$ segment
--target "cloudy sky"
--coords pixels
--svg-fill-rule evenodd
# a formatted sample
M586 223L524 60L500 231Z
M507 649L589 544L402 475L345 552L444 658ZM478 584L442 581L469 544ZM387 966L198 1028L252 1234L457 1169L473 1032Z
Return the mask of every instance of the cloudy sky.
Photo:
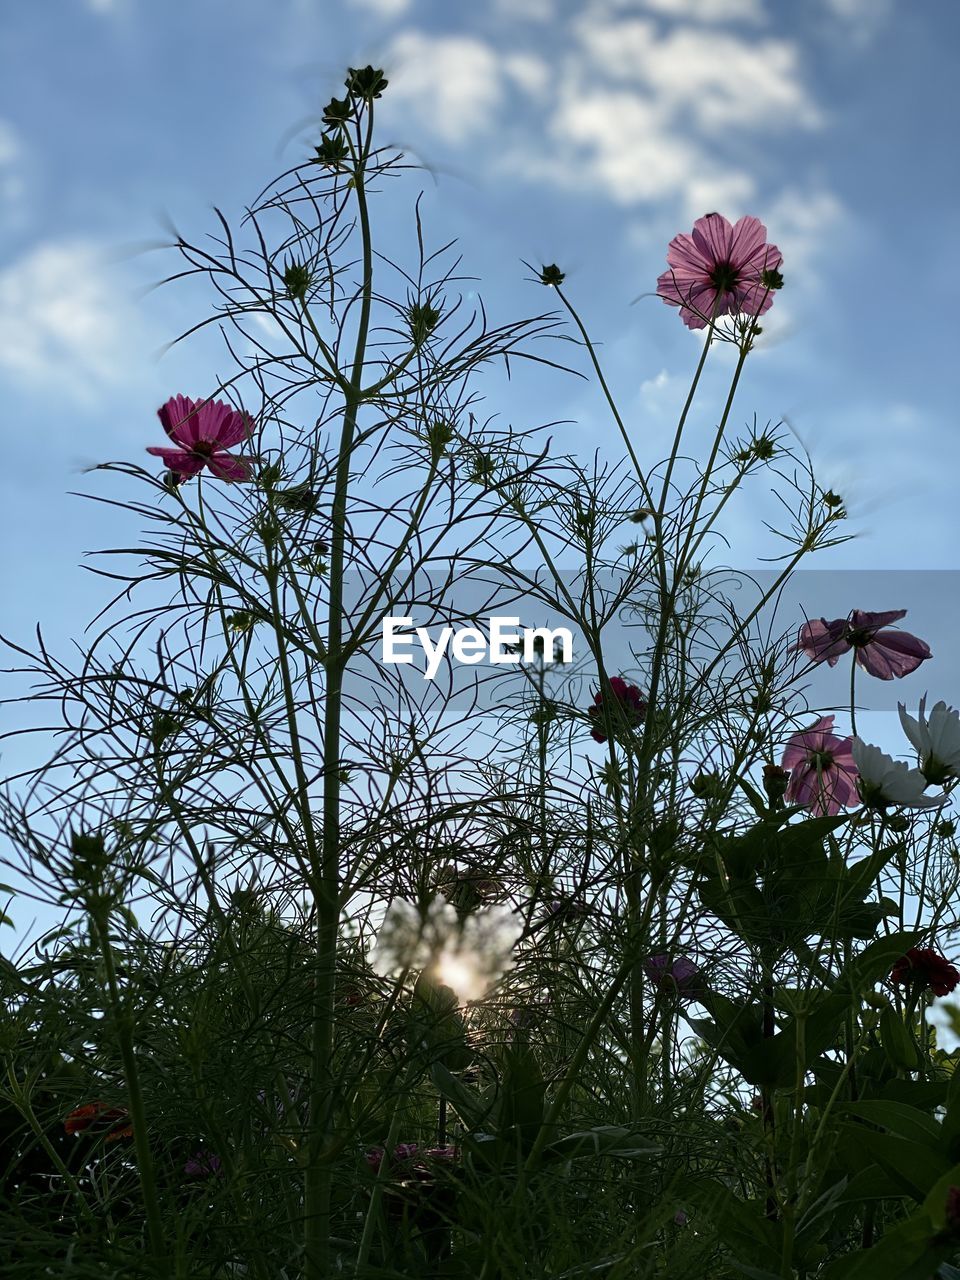
M382 135L425 167L377 206L379 235L398 255L414 249L412 203L422 187L427 233L436 245L456 236L494 319L537 313L549 303L520 261L559 264L594 337L643 457L661 457L697 355L697 341L651 293L670 238L708 210L759 216L783 252L785 281L738 400L739 421L785 418L812 454L821 481L844 495L858 539L817 562L820 569L955 570L960 391L951 306L958 292L956 122L960 10L952 0L803 0L473 0L52 0L2 7L0 32L0 373L4 410L0 506L4 634L28 643L38 620L55 648L79 633L107 591L78 566L83 550L130 543L130 522L67 493L96 487L81 469L101 460L146 460L145 445L159 442L155 408L176 391L201 396L225 374L227 360L207 341L160 354L165 343L202 316L206 297L189 289L147 289L177 265L171 253L147 248L168 239L171 222L194 240L213 228L213 204L235 218L275 172L309 155L323 105L340 91L346 65L381 64L391 81L380 107ZM554 376L495 409L520 427L565 417L564 447L614 452L617 443L594 388ZM949 571L910 603L910 624L924 635L923 609L957 588ZM732 562L744 565L769 552L745 523ZM849 606L883 610L907 604L906 574L897 599L850 597ZM956 703L960 689L937 687L932 662L925 686Z

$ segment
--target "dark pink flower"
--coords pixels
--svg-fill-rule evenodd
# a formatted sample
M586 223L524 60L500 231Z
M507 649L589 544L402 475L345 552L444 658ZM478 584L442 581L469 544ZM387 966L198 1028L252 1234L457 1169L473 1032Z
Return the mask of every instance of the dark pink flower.
M852 738L840 739L832 733L834 715L820 718L810 729L796 733L789 740L782 762L782 767L791 771L785 797L788 803L795 803L807 808L816 816L835 815L841 809L858 803L857 779L858 773L852 753Z
M642 724L646 714L647 706L638 687L628 683L618 676L614 676L609 681L612 703L607 704L602 691L594 695L594 705L588 709L588 715L595 725L590 734L599 743L606 742L607 736L604 727L604 706L609 705L610 715L615 729L623 727L633 729Z
M756 217L744 216L734 225L714 211L697 220L691 234L678 234L668 245L667 260L671 269L660 275L656 292L668 304L679 306L681 319L691 329L704 328L713 318L736 313L757 316L767 311L773 302L773 291L783 283L778 270L782 262L782 255L777 247L766 242L766 228Z
M395 1145L393 1153L393 1161L398 1162L408 1161L416 1155L419 1149L417 1143L403 1143ZM383 1157L383 1149L379 1147L369 1149L365 1153L365 1159L374 1173L378 1173Z
M691 996L703 993L705 988L702 972L696 964L686 957L681 956L674 960L666 952L649 956L644 962L644 969L648 977L654 982L658 989L676 991L680 994Z
M889 623L897 621L906 616L906 610L875 612L852 610L848 617L829 621L823 618L806 622L800 631L798 641L790 650L803 652L816 664L825 661L832 667L837 663L841 655L854 648L856 662L870 674L885 680L903 677L916 669L921 662L931 657L931 650L925 642L907 632L887 629Z
M252 431L252 421L248 414L220 401L195 401L177 394L158 410L158 416L167 434L177 447L149 446L147 452L162 459L175 477L184 478L197 475L205 465L218 478L230 481L246 480L250 474L250 458L233 456L225 451L246 439Z

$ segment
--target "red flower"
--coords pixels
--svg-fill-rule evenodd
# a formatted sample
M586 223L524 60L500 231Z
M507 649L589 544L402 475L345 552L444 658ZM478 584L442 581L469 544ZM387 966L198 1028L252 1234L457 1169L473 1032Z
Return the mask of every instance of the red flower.
M594 695L594 705L588 709L588 716L595 726L591 731L591 737L600 744L606 742L607 736L603 728L605 721L604 710L608 709L615 729L623 728L634 729L643 723L647 710L647 706L638 687L628 683L618 676L610 678L609 686L612 697L612 704L606 700L603 691Z
M916 985L929 988L935 996L944 996L952 992L960 983L960 972L942 956L931 948L911 948L894 964L890 977L893 984L905 986Z
M105 1103L99 1101L82 1105L71 1111L64 1121L64 1129L69 1136L90 1130L90 1136L102 1136L106 1142L133 1137L133 1128L129 1120L129 1113L125 1107L108 1107Z

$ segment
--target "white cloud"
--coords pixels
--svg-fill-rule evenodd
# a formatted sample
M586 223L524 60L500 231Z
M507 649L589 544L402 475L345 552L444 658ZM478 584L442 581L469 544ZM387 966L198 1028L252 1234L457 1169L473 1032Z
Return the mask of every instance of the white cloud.
M391 91L390 106L406 103L424 125L449 142L457 143L491 128L510 79L533 92L543 87L547 78L546 68L532 55L515 54L504 59L486 42L471 36L432 36L409 30L399 35L392 45L386 64L390 69Z
M796 283L802 272L808 271L817 257L823 255L829 236L834 238L848 216L840 200L826 189L806 193L796 188L787 188L765 211L764 220L768 228L770 240L778 246L784 255L784 272L791 284Z
M652 200L671 195L682 188L688 175L695 170L699 155L695 146L688 140L671 133L660 111L649 101L629 91L599 90L582 94L571 83L564 92L551 121L551 129L563 145L572 143L587 153L582 162L549 167L576 185L587 185L591 176L599 181L614 198L623 203Z
M765 16L761 0L643 0L646 10L674 18L705 23L718 23L742 21L754 23L763 21Z
M680 117L688 117L707 132L716 133L733 126L774 127L785 122L809 127L820 122L820 115L800 81L796 46L783 39L748 41L734 35L680 27L661 36L653 23L641 19L601 23L594 18L577 24L584 49L597 66L610 75L642 86L661 109Z
M668 386L671 380L667 370L664 368L653 378L642 381L640 387L641 393L647 396L654 395Z
M733 219L756 210L759 182L741 158L743 144L752 134L789 133L817 127L823 118L803 79L798 46L789 40L695 26L687 18L713 22L762 20L762 0L641 0L649 17L636 17L640 0L591 0L572 14L563 54L548 63L532 45L513 40L502 54L492 42L468 35L435 36L409 29L396 36L388 62L392 103L416 115L418 124L454 145L498 130L497 169L553 186L607 197L622 205L657 206L689 223L714 208ZM767 214L770 224L783 227L781 247L798 262L841 210L828 192L802 198L792 190ZM537 103L537 119L531 126L525 113L503 110L518 90ZM520 16L545 18L559 11L553 0L524 5ZM664 15L678 20L665 28Z
M62 389L72 399L90 403L103 388L125 382L131 375L131 336L137 334L137 322L118 286L111 282L102 252L85 240L42 243L0 272L0 368L29 387Z
M753 200L756 190L756 183L747 173L723 168L711 173L697 173L690 175L683 192L684 213L691 226L697 219L714 210L721 212L731 221L735 221L741 216L752 211Z
M378 16L386 18L400 17L410 9L411 0L351 0L355 5L373 12Z

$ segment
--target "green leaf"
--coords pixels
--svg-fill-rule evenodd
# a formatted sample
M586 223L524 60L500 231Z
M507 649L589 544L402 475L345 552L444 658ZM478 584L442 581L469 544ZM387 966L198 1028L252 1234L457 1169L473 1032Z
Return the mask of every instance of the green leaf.
M943 1141L943 1129L940 1123L924 1112L905 1103L881 1100L860 1100L855 1103L842 1103L835 1108L837 1114L857 1116L911 1141L926 1145L932 1150L940 1149Z
M684 1190L687 1197L711 1222L722 1240L737 1258L751 1259L750 1265L756 1263L778 1269L780 1260L782 1226L767 1219L765 1203L758 1201L743 1201L720 1182L706 1181L692 1184Z
M648 1157L657 1154L663 1149L623 1126L605 1125L566 1135L548 1144L544 1151L544 1159L550 1158L567 1160L605 1155L626 1158Z
M467 1045L465 1024L459 1012L459 1003L453 991L431 979L423 971L415 984L407 1032L409 1043L427 1048L434 1056L451 1070L462 1070L469 1066L475 1056Z
M891 1006L887 1006L880 1012L879 1027L883 1049L891 1063L897 1070L908 1072L918 1070L921 1064L920 1054L911 1034L902 1019Z
M792 1088L796 1083L799 1069L806 1071L819 1056L835 1042L842 1021L851 1003L851 996L842 993L822 995L808 1013L798 1015L788 1020L774 1036L763 1040L750 1051L744 1062L744 1076L752 1083L773 1088Z
M930 1147L929 1143L911 1141L890 1132L880 1132L862 1125L848 1123L842 1125L848 1161L852 1151L861 1168L864 1160L875 1162L889 1174L894 1184L900 1188L900 1193L921 1202L941 1176L949 1170L950 1162L946 1156Z
M895 962L922 939L922 933L917 931L906 931L879 938L869 945L846 967L837 984L837 990L845 990L858 995L864 990L874 985L883 978L887 977Z
M956 1252L957 1244L935 1243L933 1223L929 1215L921 1210L888 1232L873 1248L837 1259L825 1271L823 1280L929 1280L939 1263L949 1260Z
M439 1061L434 1061L430 1066L429 1071L432 1081L439 1091L454 1107L461 1119L468 1128L478 1128L487 1120L492 1108L481 1096L462 1082Z
M519 1138L521 1149L526 1152L532 1147L544 1119L544 1099L546 1087L536 1056L519 1032L506 1051L501 1098L500 1126L502 1131L513 1128Z

